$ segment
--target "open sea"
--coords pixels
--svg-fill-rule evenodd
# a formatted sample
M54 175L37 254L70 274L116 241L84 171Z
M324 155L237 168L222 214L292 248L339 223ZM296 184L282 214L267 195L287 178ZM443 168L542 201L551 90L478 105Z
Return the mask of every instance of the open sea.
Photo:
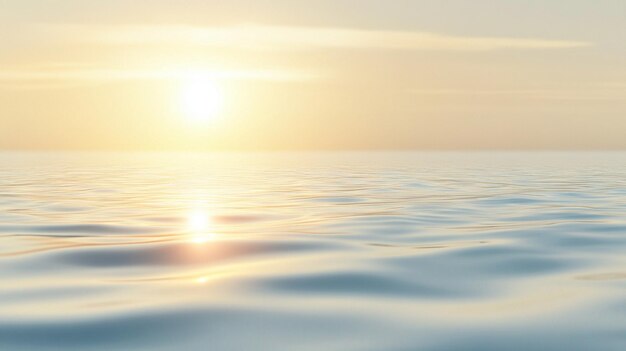
M157 153L0 153L0 351L66 350L369 351L626 351L626 153L612 152L473 152L385 152L161 154Z

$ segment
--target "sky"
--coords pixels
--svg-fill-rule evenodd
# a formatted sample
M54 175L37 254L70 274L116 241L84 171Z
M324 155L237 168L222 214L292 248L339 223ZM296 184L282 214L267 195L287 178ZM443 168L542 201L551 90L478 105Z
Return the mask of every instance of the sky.
M171 0L0 0L0 150L285 150L402 149L447 150L570 149L626 149L626 0L318 0L314 1L284 0L175 1Z

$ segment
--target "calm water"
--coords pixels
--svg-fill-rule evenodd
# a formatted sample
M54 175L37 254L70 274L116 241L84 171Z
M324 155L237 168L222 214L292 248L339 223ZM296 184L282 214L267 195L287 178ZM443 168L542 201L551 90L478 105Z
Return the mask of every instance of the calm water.
M365 350L402 351L425 350L626 350L626 153L472 153L334 153L176 155L168 154L54 154L5 153L0 155L0 350Z

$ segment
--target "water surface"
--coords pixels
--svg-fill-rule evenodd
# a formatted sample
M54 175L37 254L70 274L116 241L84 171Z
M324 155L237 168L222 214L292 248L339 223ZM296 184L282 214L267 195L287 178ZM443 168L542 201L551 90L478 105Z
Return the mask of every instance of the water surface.
M363 351L456 350L626 350L626 153L403 153L349 153L186 154L0 153L0 350L312 350Z

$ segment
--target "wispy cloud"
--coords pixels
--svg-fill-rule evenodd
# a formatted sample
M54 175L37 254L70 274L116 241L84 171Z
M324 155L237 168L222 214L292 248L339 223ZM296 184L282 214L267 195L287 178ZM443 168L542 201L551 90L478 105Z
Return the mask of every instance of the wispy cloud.
M596 100L619 101L626 101L626 85L621 85L617 83L611 83L607 84L593 84L582 86L576 89L568 88L519 89L420 89L408 90L411 94L427 96L458 97L478 98L483 97L505 97L528 99L551 100L574 100L585 101Z
M177 49L185 47L212 49L199 54L207 58L223 49L234 49L268 51L273 52L340 49L464 51L483 51L517 49L521 50L544 49L563 49L589 46L591 43L581 41L541 39L537 38L485 37L457 36L423 32L355 29L351 28L250 25L209 27L205 26L165 25L149 26L127 25L44 25L36 28L39 34L32 36L53 46L58 44L72 52L102 49L104 53L115 52L116 46L122 46L125 53L129 49L140 56L148 52L165 52L169 55ZM100 66L96 63L66 63L44 67L5 67L0 70L0 88L7 89L55 88L123 80L179 79L186 72L175 69L148 68L139 61L137 67L116 68L105 64ZM316 71L292 69L282 66L278 69L224 69L220 67L212 67L204 72L217 79L258 80L271 81L300 81L320 78ZM250 54L244 51L245 63Z
M371 30L344 28L252 25L212 27L169 25L157 26L105 26L71 27L56 28L74 36L79 36L84 40L113 44L142 45L203 46L271 50L302 50L335 48L350 49L438 50L463 51L481 51L511 49L563 49L590 46L590 42L570 40L556 40L537 38L459 36L424 32L380 30Z
M203 75L214 79L237 80L282 81L303 81L317 79L317 75L309 72L290 70L274 70L270 69L260 70L237 70L179 69L132 69L88 68L75 68L60 66L62 68L17 68L5 70L0 70L0 88L29 90L34 89L63 88L81 86L96 83L102 83L129 80L175 80L184 79L192 75Z
M118 69L94 69L62 70L34 70L20 69L14 70L0 71L0 80L52 80L59 79L82 80L124 80L147 79L176 79L187 76L194 73L187 70L162 70ZM282 70L218 70L214 71L208 70L199 70L196 72L217 79L269 80L276 81L302 80L315 79L315 75L303 72Z

